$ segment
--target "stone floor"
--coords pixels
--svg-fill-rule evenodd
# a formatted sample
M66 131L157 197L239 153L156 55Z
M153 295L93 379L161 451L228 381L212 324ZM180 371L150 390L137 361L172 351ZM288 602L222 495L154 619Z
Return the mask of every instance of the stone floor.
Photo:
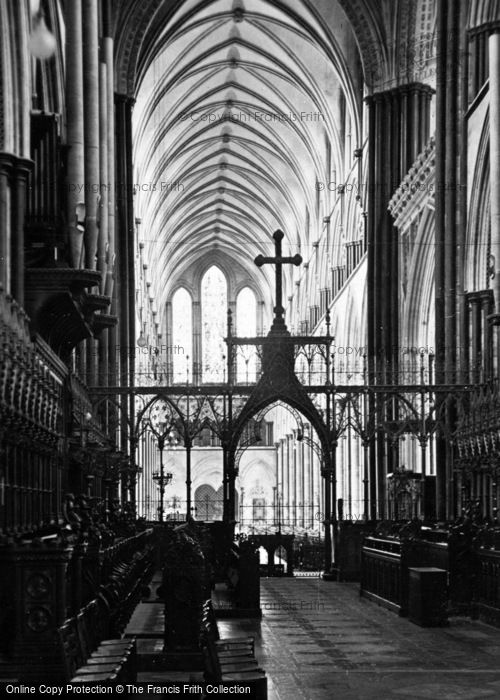
M478 698L500 698L500 630L465 618L453 618L447 628L422 628L373 603L359 597L357 584L324 582L318 577L261 579L261 594L262 620L219 620L219 629L222 637L253 635L256 639L256 656L268 675L268 700L384 700L388 699L471 700ZM198 681L202 677L198 674L166 673L159 670L140 673L138 681L147 682L165 682ZM138 641L161 649L161 638Z
M261 593L262 621L219 621L221 636L252 634L257 638L256 655L268 675L269 700L302 699L376 700L390 698L428 698L432 700L451 700L500 697L500 630L462 618L453 618L448 628L422 628L369 601L359 598L357 584L332 583L310 578L261 579Z

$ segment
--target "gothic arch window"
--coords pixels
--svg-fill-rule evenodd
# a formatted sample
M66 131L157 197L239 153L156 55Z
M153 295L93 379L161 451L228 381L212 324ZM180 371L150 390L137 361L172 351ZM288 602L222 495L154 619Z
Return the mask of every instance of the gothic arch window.
M173 379L174 383L185 383L187 378L188 364L188 357L192 359L192 339L193 335L192 320L192 299L190 294L185 288L181 287L174 294L172 300L172 353Z
M227 280L220 268L214 265L209 268L203 276L201 283L202 346L202 381L210 383L224 382L225 368L226 345L224 341L226 333L228 297Z
M236 323L237 335L240 337L255 337L257 333L257 305L255 293L248 287L244 287L238 294L236 301ZM257 365L256 356L256 351L254 346L239 346L237 357L237 382L245 383L254 382L257 380L256 374Z

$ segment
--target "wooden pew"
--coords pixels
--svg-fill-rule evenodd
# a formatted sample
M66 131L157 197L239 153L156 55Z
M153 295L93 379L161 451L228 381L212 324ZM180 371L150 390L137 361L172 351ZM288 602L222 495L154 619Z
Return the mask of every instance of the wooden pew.
M479 561L476 571L476 575L473 612L475 616L486 622L495 626L500 627L500 550L493 550L479 549L477 556Z
M126 677L121 660L115 660L96 662L84 657L79 638L76 619L71 617L58 631L63 657L66 680L72 683L83 683L96 682L115 684L123 681Z
M265 673L259 666L250 647L241 654L234 655L231 651L223 652L216 647L213 629L206 618L202 623L202 646L205 663L205 681L215 684L222 684L226 686L234 684L250 686L251 692L251 697L257 700L267 700L267 677Z
M409 567L420 566L420 558L409 541L395 538L383 538L370 536L365 538L362 549L362 555L360 595L370 599L396 612L401 616L406 616L408 611Z
M109 631L112 636L120 635L125 628L135 608L141 597L141 593L144 585L149 582L153 572L154 558L150 548L143 552L136 552L129 561L115 564L110 571L105 585L101 586L100 598L103 604L108 607L109 615Z
M211 600L206 600L203 606L203 610L204 620L210 631L211 636L219 652L236 651L240 649L246 650L250 650L251 654L254 655L254 638L250 636L249 637L231 638L223 640L220 637L216 618Z
M77 617L77 626L82 652L84 657L103 660L114 657L119 657L124 665L130 683L134 683L137 676L137 651L135 638L129 639L106 639L107 633L105 612L97 599L90 602Z
M66 680L77 683L83 683L93 681L112 683L135 683L137 676L137 664L136 643L134 639L109 639L103 640L99 637L105 627L105 616L100 614L99 602L95 600L90 603L74 618L69 619L58 631L63 657Z

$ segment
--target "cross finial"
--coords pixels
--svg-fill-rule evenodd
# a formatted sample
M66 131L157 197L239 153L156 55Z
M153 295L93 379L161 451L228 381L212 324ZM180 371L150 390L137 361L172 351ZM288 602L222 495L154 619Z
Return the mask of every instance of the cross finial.
M281 230L277 230L273 235L275 243L275 257L265 257L259 254L254 261L259 268L264 264L274 264L276 268L276 297L274 311L275 317L273 323L273 328L281 327L285 327L284 316L284 309L282 303L282 264L292 264L298 267L302 262L302 257L298 254L292 257L283 257L281 245L284 235Z

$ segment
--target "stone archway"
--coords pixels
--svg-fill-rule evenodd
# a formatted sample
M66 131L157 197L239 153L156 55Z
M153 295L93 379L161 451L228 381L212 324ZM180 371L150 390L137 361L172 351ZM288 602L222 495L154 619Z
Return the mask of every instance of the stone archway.
M285 575L289 577L293 577L294 571L294 535L286 535L278 532L274 534L256 535L252 536L251 539L255 546L261 551L265 551L267 555L267 563L261 563L261 576L270 576Z
M205 522L221 521L223 518L223 488L221 485L217 490L208 484L204 483L197 487L194 493L194 503L196 519ZM236 508L238 508L239 497L238 490L235 493L235 500Z
M217 498L217 493L213 487L207 484L203 484L196 489L194 495L194 504L196 516L196 519L206 522L220 519L222 508L218 507Z

